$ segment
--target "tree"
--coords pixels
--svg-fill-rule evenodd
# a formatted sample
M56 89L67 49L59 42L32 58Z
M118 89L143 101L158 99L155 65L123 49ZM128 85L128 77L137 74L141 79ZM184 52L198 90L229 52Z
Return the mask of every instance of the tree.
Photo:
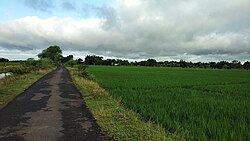
M241 62L237 60L233 60L230 64L230 68L234 68L237 69L242 68Z
M28 66L36 66L38 62L33 58L28 58L25 64Z
M9 62L9 60L5 58L0 58L0 62Z
M216 68L216 62L209 62L209 66L214 69Z
M79 64L83 63L83 59L79 58L78 60L77 58L77 64Z
M221 61L216 64L216 68L221 69L230 69L230 63L226 61Z
M103 61L103 59L102 61L103 57L94 55L90 56L89 55L85 57L85 63L88 65L102 65Z
M250 62L246 61L248 62L246 62L243 64L243 68L249 70L250 68Z
M38 57L41 59L46 59L46 58L51 60L55 63L57 64L61 63L62 53L62 51L59 46L55 45L54 46L50 46L46 49L41 52L43 53L38 54Z
M114 59L106 59L108 60L103 60L103 65L107 65L111 66L115 64L116 62L116 60Z
M148 59L146 62L147 66L157 66L157 61L154 59Z
M61 63L65 63L71 60L73 60L74 56L73 58L73 55L69 55L66 57L62 57L61 61L63 62Z
M184 60L182 59L179 61L180 67L184 68L188 67L187 62Z
M157 61L154 59L147 59L147 61L142 61L138 62L138 65L141 66L157 66Z

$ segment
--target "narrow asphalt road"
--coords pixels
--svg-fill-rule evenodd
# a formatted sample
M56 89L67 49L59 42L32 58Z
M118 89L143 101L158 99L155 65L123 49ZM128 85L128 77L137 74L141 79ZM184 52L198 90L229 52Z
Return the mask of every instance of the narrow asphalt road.
M11 140L26 141L82 141L80 140L89 141L108 140L107 136L101 133L100 129L88 108L86 106L79 92L73 83L68 72L65 68L62 66L51 72L35 83L12 101L0 111L0 141L4 140L5 141Z

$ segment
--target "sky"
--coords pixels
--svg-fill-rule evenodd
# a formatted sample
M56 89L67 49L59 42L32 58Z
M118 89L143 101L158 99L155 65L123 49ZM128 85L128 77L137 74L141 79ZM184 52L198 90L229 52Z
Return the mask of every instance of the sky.
M238 60L244 62L250 59L250 0L153 0L0 0L0 57L7 58L11 60L18 60L30 58L37 58L37 54L51 45L59 45L63 51L65 55L73 54L77 58L85 58L86 55L100 55L106 58L112 58L127 59L133 61L137 61L152 58L161 61L179 60L183 59L187 61L197 62L226 61Z

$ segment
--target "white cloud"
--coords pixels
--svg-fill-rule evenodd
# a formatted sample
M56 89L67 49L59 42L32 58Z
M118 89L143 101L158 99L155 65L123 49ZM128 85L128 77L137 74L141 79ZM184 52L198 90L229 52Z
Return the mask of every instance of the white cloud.
M56 16L44 19L34 16L29 16L5 23L0 23L0 46L8 49L13 48L21 50L43 49L50 45L57 44L61 46L64 50L89 52L109 57L116 57L132 59L157 58L176 59L183 58L192 61L205 60L201 58L217 60L215 58L227 60L228 58L246 60L250 52L250 23L248 15L250 12L250 4L248 0L234 0L230 1L224 0L219 1L211 0L189 0L185 1L177 0L117 0L113 7L107 7L97 8L101 13L97 18L89 18L78 20L71 18L60 18Z
M142 1L140 0L124 0L125 6L130 7L135 7L141 5Z

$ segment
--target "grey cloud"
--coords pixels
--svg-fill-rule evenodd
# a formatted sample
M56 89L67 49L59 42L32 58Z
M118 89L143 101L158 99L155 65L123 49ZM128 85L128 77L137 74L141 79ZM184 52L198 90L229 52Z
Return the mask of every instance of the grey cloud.
M24 2L26 6L30 7L36 10L48 12L53 8L53 1L51 0L25 0Z
M105 24L103 26L105 29L118 28L120 27L120 23L121 24L116 12L114 8L110 7L108 7L104 6L104 7L99 8L99 15L100 17L105 19Z
M82 3L81 8L82 6L82 9L80 13L86 17L96 17L100 18L104 20L104 23L103 28L107 29L116 28L114 27L119 27L120 25L119 17L118 17L116 12L114 8L104 5L100 6L96 6L88 3Z

